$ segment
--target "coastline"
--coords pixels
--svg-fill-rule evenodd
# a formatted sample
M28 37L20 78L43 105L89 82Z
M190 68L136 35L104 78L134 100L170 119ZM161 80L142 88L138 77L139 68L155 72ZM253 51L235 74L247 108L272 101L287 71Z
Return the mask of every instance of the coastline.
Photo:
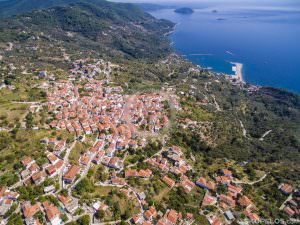
M235 73L231 75L229 75L230 79L235 79L237 83L241 83L245 84L246 82L244 81L243 74L243 63L235 62L229 62L233 65L232 67L232 71ZM168 32L167 32L163 35L166 37L168 37L175 32L178 25L180 25L180 21L179 23L175 23L174 27ZM195 56L209 56L214 54L204 53L203 54L201 53L197 54L193 53L195 54L190 54L188 55ZM174 42L171 42L170 44L171 48L174 44ZM227 51L227 53L233 55L233 53L229 51ZM211 70L212 70L212 67L208 67L210 68L205 68ZM197 65L200 66L201 68L201 65ZM182 56L184 56L183 54Z
M196 63L192 60L187 57L188 55L193 56L209 56L214 54L206 53L189 53L185 55L183 55L177 52L175 47L175 43L174 42L170 42L170 46L174 51L173 53L177 54L181 57L183 57L194 64L203 69L209 70L216 75L224 75L228 80L232 82L233 85L237 85L244 86L245 84L249 85L248 89L250 92L254 92L259 90L263 87L269 87L274 88L278 90L284 91L288 93L292 93L298 95L299 97L299 93L285 88L276 87L272 86L249 83L245 80L243 72L244 66L244 64L239 62L229 61L225 60L232 65L232 69L233 73L225 72L216 72L212 67L208 67L206 68L201 65ZM176 24L175 22L173 28L169 31L163 34L164 36L169 38L175 31L176 33L177 26L181 24L181 22L177 22ZM233 56L236 55L232 52L227 50L226 53Z
M232 67L232 71L236 74L232 75L233 78L237 80L237 82L245 83L244 79L243 78L243 72L242 74L243 69L243 65L242 63L234 62L229 62L233 65Z
M169 36L175 32L178 25L180 25L180 23L175 23L171 30L165 33L164 36L167 37Z
M281 55L269 44L265 51L260 48L248 52L249 46L244 46L237 36L243 32L240 32L236 35L226 32L227 26L238 31L251 32L246 26L241 26L249 20L244 18L246 11L231 11L229 7L223 11L233 16L230 20L237 22L233 24L230 22L221 24L217 22L215 16L210 11L200 10L196 12L192 19L187 19L174 14L172 9L159 10L150 12L153 16L159 19L166 19L175 23L174 27L178 32L170 31L171 39L176 42L171 45L177 54L184 54L185 58L197 65L201 65L202 60L205 65L214 65L212 72L222 73L234 77L241 78L242 82L250 83L257 86L267 86L285 90L300 95L300 90L298 85L300 77L296 75L300 64L294 61L300 61L295 57L288 56L292 60L287 60L285 66L279 66ZM263 44L269 39L274 41L278 44L286 44L284 51L287 51L294 42L296 38L291 38L291 44L282 40L275 39L272 35L266 34L268 38L262 40L257 37L251 38L248 34L246 39L254 46L256 46L255 42ZM232 72L232 65L227 61L239 62L243 59L243 68L242 75L236 76L235 72ZM213 59L202 59L194 58L188 54L201 53L204 51L208 52L210 51L216 54ZM266 28L266 24L259 20L253 19L254 25L257 29L262 29L262 31ZM286 31L288 31L294 26L293 19L287 19L287 24ZM223 43L222 32L227 39L234 40L228 44ZM280 25L281 21L275 21L275 26ZM200 30L207 29L204 36ZM270 51L274 52L274 54L264 54ZM290 76L283 76L286 72ZM180 22L181 26L176 27ZM186 34L190 38L185 38ZM209 40L211 35L213 40ZM215 42L219 46L216 48ZM199 55L196 57L205 57ZM187 39L189 43L185 43ZM237 44L233 44L236 40ZM277 58L275 54L279 54ZM221 29L216 29L218 27Z

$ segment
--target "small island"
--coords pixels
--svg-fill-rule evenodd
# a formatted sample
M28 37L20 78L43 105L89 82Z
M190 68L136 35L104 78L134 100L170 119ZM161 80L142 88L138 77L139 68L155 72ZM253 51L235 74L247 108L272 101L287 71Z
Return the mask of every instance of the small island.
M184 8L179 8L175 10L176 13L185 14L190 14L194 13L194 10L193 9L186 7L182 7Z

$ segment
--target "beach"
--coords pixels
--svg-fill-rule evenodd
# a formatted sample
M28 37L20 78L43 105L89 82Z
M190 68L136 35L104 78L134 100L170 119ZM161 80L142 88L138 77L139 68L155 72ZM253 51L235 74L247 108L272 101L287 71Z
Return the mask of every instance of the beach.
M241 63L235 62L231 62L231 64L233 64L232 70L235 74L233 75L236 80L240 82L244 83L242 71L243 69L243 64Z

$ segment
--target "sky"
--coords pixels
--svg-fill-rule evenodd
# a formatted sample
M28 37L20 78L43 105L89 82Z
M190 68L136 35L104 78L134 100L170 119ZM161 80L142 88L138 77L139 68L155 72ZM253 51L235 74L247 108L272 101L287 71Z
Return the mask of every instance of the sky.
M231 3L231 4L236 2L240 4L241 3L243 3L251 5L272 5L276 6L287 5L295 5L295 7L300 7L300 0L112 0L110 1L120 2L145 3L166 4L172 4L189 5L193 4L194 5L198 3L225 3L223 4Z

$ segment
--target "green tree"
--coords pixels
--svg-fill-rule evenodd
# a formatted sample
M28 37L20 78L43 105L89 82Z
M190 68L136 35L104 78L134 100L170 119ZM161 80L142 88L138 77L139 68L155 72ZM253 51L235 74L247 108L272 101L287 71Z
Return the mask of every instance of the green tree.
M7 223L7 225L23 225L22 219L20 215L15 213L11 215Z
M26 115L25 120L26 124L26 128L32 128L33 124L33 114L30 112Z
M95 217L100 220L102 220L105 216L105 212L103 210L99 210L95 213Z
M89 225L90 223L90 219L89 215L85 215L81 217L77 220L77 223L80 225Z

